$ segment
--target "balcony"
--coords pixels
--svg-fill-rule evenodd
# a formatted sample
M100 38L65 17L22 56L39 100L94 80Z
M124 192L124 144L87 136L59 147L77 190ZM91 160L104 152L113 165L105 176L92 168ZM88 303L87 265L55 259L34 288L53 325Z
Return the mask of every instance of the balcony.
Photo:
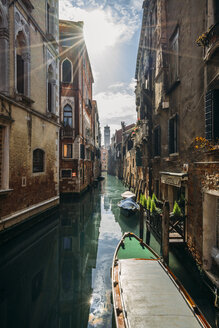
M61 135L62 139L64 137L68 138L66 137L71 138L75 138L75 129L69 126L65 126L67 127L62 127L61 130Z
M210 28L208 32L202 34L196 41L196 43L200 46L205 47L205 55L204 60L206 61L210 60L213 55L215 54L217 49L219 49L219 22L218 22Z
M210 30L209 30L207 38L208 38L208 42L206 48L205 61L208 61L215 53L218 48L219 50L219 23L218 21L215 25L214 24Z
M132 135L134 140L134 146L138 146L142 144L147 141L149 131L148 122L147 120L141 120L140 124L137 125L137 129L133 131Z

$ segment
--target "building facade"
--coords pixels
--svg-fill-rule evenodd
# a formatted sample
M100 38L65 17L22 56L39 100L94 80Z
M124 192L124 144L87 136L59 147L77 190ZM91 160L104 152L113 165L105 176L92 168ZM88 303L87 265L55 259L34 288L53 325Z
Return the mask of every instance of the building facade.
M103 147L101 147L101 171L103 172L107 172L108 170L108 149L107 149Z
M130 167L127 160L127 156L129 156L128 151L130 150L128 146L128 138L132 133L135 126L135 124L133 124L126 126L124 122L121 122L121 124L122 128L118 130L115 131L115 133L111 139L111 144L108 153L108 173L112 175L116 176L120 179L124 179L125 182L127 182L127 176L128 168L131 168Z
M101 175L101 158L100 160L101 154L100 150L101 146L101 135L100 126L98 109L96 100L93 100L92 103L92 107L93 109L92 114L93 112L92 119L93 132L94 140L94 146L93 150L94 154L93 159L93 175L95 180L99 178Z
M83 22L79 22L65 21L61 20L59 25L60 29L60 91L61 95L60 104L61 134L60 132L60 193L80 193L93 183L95 168L99 164L95 163L95 159L101 160L98 152L100 139L99 134L99 129L98 116L97 105L92 99L92 93L93 77L90 63L86 47L83 36ZM96 172L97 176L100 173Z
M16 224L59 203L59 163L58 159L59 143L59 92L58 47L58 1L34 0L23 0L10 3L6 0L0 2L0 96L1 100L0 123L0 231Z
M176 8L174 0L156 0L152 1L144 0L143 5L143 19L137 59L136 74L137 83L136 92L136 105L138 121L138 130L133 139L136 148L141 152L142 162L141 167L144 183L142 191L150 195L154 192L160 200L169 200L171 212L175 201L184 200L183 210L186 218L186 243L195 260L202 268L214 284L218 284L216 278L218 270L215 255L219 253L218 235L219 219L218 215L219 193L219 162L218 131L219 107L218 62L219 58L218 1L192 1L189 6L184 2L180 2Z

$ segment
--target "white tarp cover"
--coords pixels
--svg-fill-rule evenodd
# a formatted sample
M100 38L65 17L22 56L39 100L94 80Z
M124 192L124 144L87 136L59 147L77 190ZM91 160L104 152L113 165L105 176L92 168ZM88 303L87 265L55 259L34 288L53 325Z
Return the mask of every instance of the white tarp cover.
M135 198L135 194L130 191L127 191L123 193L120 195L124 198Z
M187 304L184 298L168 275L161 266L158 261L150 261L127 259L129 260L119 260L120 272L120 289L122 292L122 298L124 307L127 314L128 326L130 328L200 328L201 326L198 321L194 316L191 310Z

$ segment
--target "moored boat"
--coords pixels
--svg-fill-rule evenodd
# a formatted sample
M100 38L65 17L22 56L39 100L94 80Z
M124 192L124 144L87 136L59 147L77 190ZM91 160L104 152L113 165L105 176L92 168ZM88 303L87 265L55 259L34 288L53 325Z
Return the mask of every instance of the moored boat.
M209 328L211 327L202 314L194 302L183 287L178 281L169 268L162 263L160 257L147 245L140 239L132 233L125 233L117 247L114 256L112 267L112 290L115 319L117 328L132 328L136 327L147 328L198 328L202 327Z
M120 208L122 212L125 216L129 216L136 213L139 209L139 205L131 198L127 198L122 200L118 203L118 205Z
M134 201L136 197L136 195L130 191L125 191L125 192L121 194L122 198L124 199L128 198L132 198Z

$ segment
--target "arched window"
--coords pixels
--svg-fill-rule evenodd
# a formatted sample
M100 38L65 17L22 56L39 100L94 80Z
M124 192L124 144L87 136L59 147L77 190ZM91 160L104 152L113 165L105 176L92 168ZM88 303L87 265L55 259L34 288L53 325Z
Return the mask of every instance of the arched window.
M56 110L54 108L55 106L53 96L54 98L54 83L53 76L54 74L52 65L49 65L48 70L48 112L52 113Z
M16 49L16 64L17 62L16 68L17 88L17 92L21 94L25 94L27 89L27 74L25 74L25 69L26 71L25 64L26 60L27 62L26 49L26 40L24 35L23 32L19 32L16 39L17 48Z
M33 172L35 173L40 172L44 172L44 160L45 154L43 150L39 149L35 149L33 152Z
M71 128L73 127L72 122L72 108L71 106L67 104L64 108L63 113L63 123L65 127L71 127Z
M9 41L8 28L6 20L2 10L0 8L0 32L1 30L0 37L0 86L0 91L2 92L6 92L7 94L9 87L9 77L8 60L9 52L8 54L9 48Z
M66 83L71 83L72 81L72 66L71 62L67 59L65 59L62 64L62 81Z

